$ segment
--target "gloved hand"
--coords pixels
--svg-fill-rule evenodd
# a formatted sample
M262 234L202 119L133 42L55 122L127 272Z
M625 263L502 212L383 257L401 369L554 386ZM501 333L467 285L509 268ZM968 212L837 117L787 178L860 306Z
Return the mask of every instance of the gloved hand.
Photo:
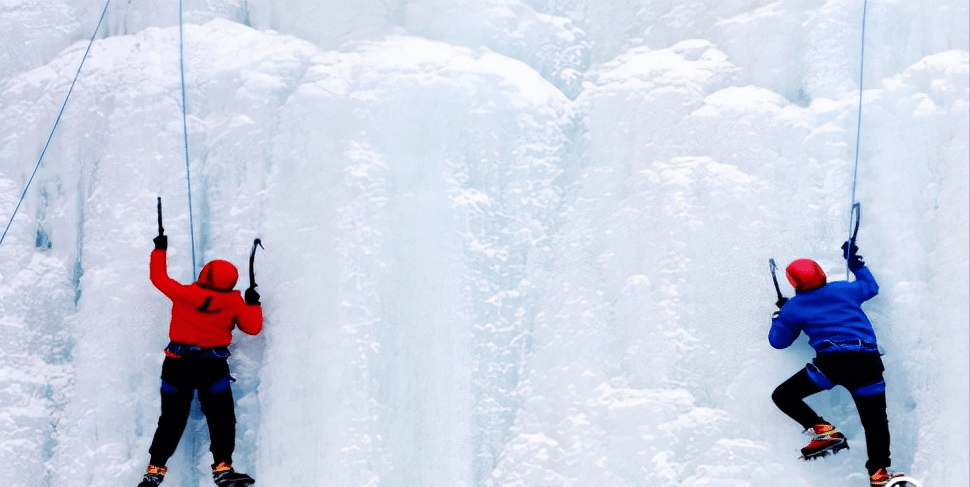
M779 309L779 310L783 308L783 307L787 302L789 298L785 297L780 297L776 303L776 305Z
M156 250L163 250L163 251L167 250L168 241L167 240L167 236L163 235L159 235L153 239L154 244Z
M843 252L843 256L847 261L849 269L853 272L865 266L864 258L858 254L858 247L852 243L851 247L848 240L841 246Z
M246 304L251 305L260 305L260 295L256 292L254 288L250 287L245 290L244 297Z

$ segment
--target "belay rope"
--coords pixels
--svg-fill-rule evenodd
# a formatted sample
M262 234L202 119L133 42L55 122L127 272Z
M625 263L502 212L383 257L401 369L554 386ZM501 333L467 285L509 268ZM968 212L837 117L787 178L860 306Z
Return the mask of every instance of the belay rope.
M859 86L856 137L855 156L851 192L849 231L849 248L854 245L859 226L859 222L861 218L861 209L860 205L856 200L856 192L858 177L859 158L861 134L861 129L863 98L863 84L865 53L865 40L867 9L868 0L864 0L863 4L860 49L859 80ZM851 275L847 258L846 267L846 278L849 279Z
M186 175L188 202L188 207L191 253L192 264L193 268L193 276L198 276L198 263L196 257L196 249L194 233L194 224L192 198L191 178L188 139L187 118L185 79L184 58L184 26L183 1L179 0L179 56L182 115L183 141Z
M111 0L106 0L97 24L90 38L86 49L47 139L33 170L24 187L17 204L11 214L3 232L0 236L0 244L2 244L13 223L14 219L26 198L30 186L41 166L62 118L64 114L85 62L88 57L94 42L106 16ZM193 276L197 275L198 266L194 233L194 224L188 142L184 57L184 29L183 0L179 1L179 50L182 111L183 142L186 172L190 237L193 271Z
M865 62L865 38L868 0L864 0L863 4L860 49L859 80L856 138L854 163L851 188L851 192L848 246L846 252L850 252L851 247L855 244L861 219L861 204L856 201L856 192L858 180L859 155L860 149L863 96L864 68ZM773 258L769 258L769 268L779 301L783 299L776 275L777 266ZM847 257L846 262L846 276L848 281L851 275Z
M0 245L3 242L12 224L14 219L26 197L27 192L42 163L68 104L69 99L78 80L82 69L104 20L111 0L106 0L96 27L90 38L86 49L67 93L60 109L56 117L51 130L31 175L25 185L19 200L15 208L11 214L8 222L0 238Z
M183 0L179 0L179 65L181 100L181 109L186 180L192 266L194 279L200 274L196 254L196 246L195 241L190 164L188 140L184 58L184 19ZM188 435L190 450L189 454L190 462L198 458L203 447L200 443L202 436L196 433L199 426L199 420L194 413L192 417L196 423L186 428ZM192 469L191 484L198 485L200 478L197 469Z

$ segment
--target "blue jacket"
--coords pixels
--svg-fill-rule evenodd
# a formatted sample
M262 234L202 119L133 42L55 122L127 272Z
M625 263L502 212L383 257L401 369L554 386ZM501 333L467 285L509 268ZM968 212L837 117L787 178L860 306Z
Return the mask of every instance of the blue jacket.
M834 343L856 342L866 344L865 349L876 349L877 345L875 334L868 318L860 306L863 302L877 295L878 285L867 267L862 267L853 272L856 278L855 282L835 281L806 292L797 292L773 318L768 338L771 346L777 349L783 349L792 345L802 331L807 335L811 346L818 352Z

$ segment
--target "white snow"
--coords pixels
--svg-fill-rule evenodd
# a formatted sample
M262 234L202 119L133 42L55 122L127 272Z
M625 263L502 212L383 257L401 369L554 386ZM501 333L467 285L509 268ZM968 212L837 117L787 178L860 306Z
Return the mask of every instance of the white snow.
M770 391L813 356L804 339L781 353L768 347L766 333L775 298L766 259L817 258L834 280L846 278L839 247L847 236L857 134L861 142L856 199L863 204L859 244L882 289L866 306L885 352L894 466L933 487L965 487L970 472L970 7L964 0L868 2L861 132L857 133L862 3L839 0L734 1L433 0L186 0L186 87L196 263L192 262L181 116L178 9L172 2L112 2L48 152L0 249L0 485L15 487L136 485L146 464L159 409L158 384L170 304L148 281L148 255L156 230L155 197L163 198L171 275L185 283L207 259L228 258L244 272L253 238L262 238L256 270L267 326L257 338L237 333L232 359L238 424L235 466L268 487L306 485L338 487L748 487L866 485L864 436L848 392L838 389L809 401L848 434L852 449L818 463L795 460L807 437L770 402ZM102 0L0 1L0 223L7 223L34 168L102 8ZM197 407L163 486L211 486L206 426Z

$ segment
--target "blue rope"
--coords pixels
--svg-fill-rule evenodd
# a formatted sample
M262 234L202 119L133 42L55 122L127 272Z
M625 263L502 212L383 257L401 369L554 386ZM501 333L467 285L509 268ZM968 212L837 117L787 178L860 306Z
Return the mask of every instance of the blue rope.
M184 149L188 203L189 224L192 262L193 269L192 280L196 279L199 273L198 264L196 258L196 248L195 241L190 164L188 140L186 99L184 56L184 27L183 0L179 0L179 58L182 110L182 118ZM188 427L188 433L191 459L198 459L200 450L199 438L194 427ZM198 485L200 476L198 469L191 469L191 484Z
M12 224L14 219L26 197L27 192L42 163L46 153L50 145L64 113L73 90L79 78L80 73L85 61L87 58L105 17L111 0L106 0L105 4L99 19L97 26L93 32L73 80L51 130L33 171L25 186L18 202L0 238L0 245L3 242Z
M868 1L864 0L863 5L860 50L859 85L856 144L855 151L855 158L851 193L850 212L849 229L850 241L854 236L856 197L858 175L861 129L863 97L863 84L865 53L865 34L866 28L867 6ZM847 281L851 275L847 261L846 270Z
M193 280L198 274L198 267L196 257L196 249L194 233L194 225L190 166L187 123L186 102L185 74L184 61L184 30L183 1L179 0L179 48L180 70L182 109L182 116L184 151L188 200L188 208L190 231L190 237L193 272Z
M199 273L196 257L196 249L194 233L194 224L190 165L188 138L185 77L184 56L184 25L183 0L179 0L179 61L181 90L183 135L188 204L189 223L192 263L193 269L192 280L196 279ZM195 426L187 428L190 448L190 459L198 459L200 448ZM199 482L199 477L198 469L191 469L191 483L196 486Z

